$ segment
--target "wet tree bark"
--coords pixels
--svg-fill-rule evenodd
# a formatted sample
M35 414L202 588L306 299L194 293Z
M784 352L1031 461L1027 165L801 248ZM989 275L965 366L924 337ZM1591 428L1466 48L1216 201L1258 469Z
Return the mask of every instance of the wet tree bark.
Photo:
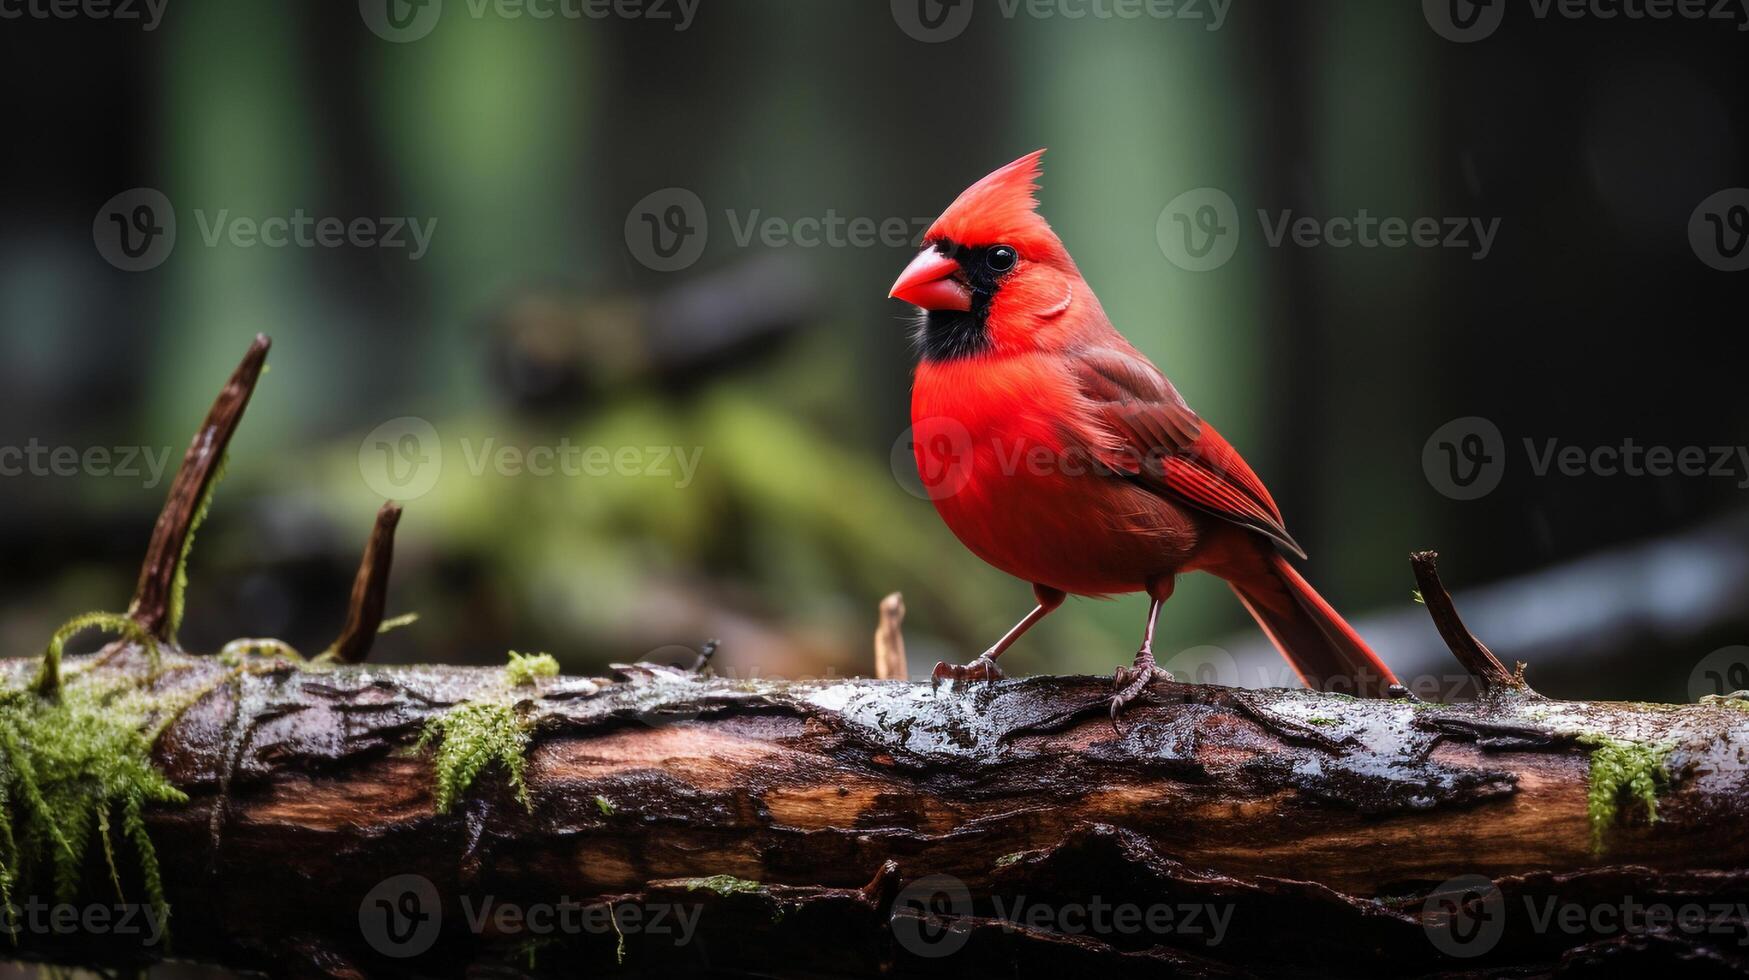
M1749 792L1744 777L1749 715L1740 701L1674 706L1558 702L1507 690L1463 706L1165 683L1111 729L1104 679L1047 676L952 692L897 681L784 683L716 680L635 664L606 679L546 678L511 686L500 669L245 663L168 653L155 693L211 691L163 734L156 760L192 800L149 814L170 901L175 955L280 973L355 975L722 970L774 975L974 975L1079 968L1119 974L1387 974L1703 964L1734 972L1745 967ZM487 766L450 814L435 812L432 750L409 751L426 722L467 701L507 704L528 731L525 806L499 766ZM1605 740L1658 748L1656 822L1625 788L1593 841L1593 747ZM56 937L23 933L18 953L63 962L117 964L162 954L130 937ZM96 670L144 673L146 657L131 648ZM103 902L109 881L94 868L84 900ZM18 683L36 663L9 662Z

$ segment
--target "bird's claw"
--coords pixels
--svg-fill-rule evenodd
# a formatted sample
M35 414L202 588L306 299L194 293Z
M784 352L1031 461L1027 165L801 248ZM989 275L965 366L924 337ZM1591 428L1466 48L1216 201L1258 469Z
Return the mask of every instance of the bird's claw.
M950 665L943 661L937 663L932 672L932 690L938 690L942 679L950 679L955 683L984 679L992 684L1005 676L994 660L984 653L966 665Z
M1144 649L1137 654L1132 667L1119 667L1114 670L1113 685L1113 694L1110 699L1110 716L1114 731L1121 733L1118 722L1123 708L1140 696L1150 683L1156 680L1171 681L1174 675L1157 665L1151 651Z

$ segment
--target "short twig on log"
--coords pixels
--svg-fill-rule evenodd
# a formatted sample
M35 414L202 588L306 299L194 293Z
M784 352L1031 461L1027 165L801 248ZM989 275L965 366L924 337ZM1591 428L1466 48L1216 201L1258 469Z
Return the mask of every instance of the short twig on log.
M885 597L879 605L879 620L874 636L875 662L875 677L882 680L908 680L908 668L902 630L905 609L902 594L894 592Z
M1411 563L1422 599L1438 631L1452 653L1473 677L1483 693L1508 689L1529 690L1522 674L1522 664L1516 673L1507 670L1501 662L1464 624L1438 575L1436 551L1422 551L1411 554Z
M380 508L363 554L351 591L348 616L342 631L331 649L336 659L344 663L360 663L367 657L382 625L387 593L387 584L393 556L394 534L402 512L401 507L393 502L387 502Z

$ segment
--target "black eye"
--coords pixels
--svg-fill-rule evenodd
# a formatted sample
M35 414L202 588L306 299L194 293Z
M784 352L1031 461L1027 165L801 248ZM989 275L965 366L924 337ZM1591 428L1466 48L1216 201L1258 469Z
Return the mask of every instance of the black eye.
M1018 256L1014 248L1006 245L997 245L987 251L985 257L985 264L992 272L1003 273L1013 268L1016 263Z

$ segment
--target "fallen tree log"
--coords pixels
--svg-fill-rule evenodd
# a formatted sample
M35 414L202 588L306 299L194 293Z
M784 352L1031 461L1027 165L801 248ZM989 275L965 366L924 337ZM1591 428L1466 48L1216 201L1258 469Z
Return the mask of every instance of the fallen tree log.
M1105 678L1041 677L939 691L898 680L731 680L660 665L622 665L606 678L561 677L549 657L515 657L502 669L364 664L379 623L397 510L378 515L342 641L313 663L269 640L236 643L220 656L195 656L174 647L179 556L237 411L220 411L248 390L232 383L189 452L129 616L87 619L125 634L102 653L62 659L60 635L43 657L0 662L0 876L18 957L114 969L174 956L277 974L326 976L739 973L766 975L1022 975L1078 968L1113 975L1513 974L1673 967L1749 971L1749 702L1734 696L1692 705L1560 702L1539 697L1462 626L1426 554L1416 557L1417 579L1440 632L1483 696L1463 705L1161 682L1112 727ZM903 661L895 599L883 606L882 670Z
M1749 794L1743 776L1749 714L1741 703L1670 706L1563 703L1517 694L1465 705L1356 700L1315 693L1160 685L1115 733L1104 714L1107 680L1034 677L958 693L887 681L761 682L701 679L664 668L629 666L615 679L536 677L515 685L499 669L241 664L167 653L150 691L165 704L209 691L164 731L153 760L190 801L148 812L179 955L279 971L447 974L533 952L541 969L722 969L795 974L1002 970L1048 961L1102 968L1170 963L1193 972L1406 972L1511 966L1549 969L1577 956L1745 964ZM25 934L20 952L91 964L154 954L126 938ZM420 733L472 704L497 712L441 730L480 775L460 784L441 748L408 754ZM1697 924L1592 921L1599 906L1701 906ZM598 910L594 930L527 916L564 901ZM130 647L88 673L139 677L151 669L144 652ZM1578 931L1534 921L1546 901L1587 910ZM499 750L527 737L520 793ZM1474 908L1446 908L1449 890L1479 885ZM95 867L84 878L86 901L101 900L107 881ZM446 779L458 792L446 814L436 804ZM11 663L18 685L36 665ZM665 914L667 931L639 930Z

